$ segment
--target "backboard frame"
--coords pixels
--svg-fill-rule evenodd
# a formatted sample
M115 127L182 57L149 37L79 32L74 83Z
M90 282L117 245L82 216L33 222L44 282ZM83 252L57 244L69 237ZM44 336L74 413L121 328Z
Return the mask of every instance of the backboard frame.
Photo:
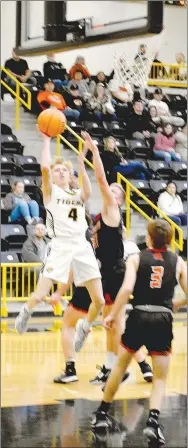
M87 37L73 41L55 41L51 42L43 40L40 45L32 44L32 39L30 39L30 46L22 46L22 36L24 31L26 37L27 16L24 22L25 29L23 31L23 12L24 14L23 4L28 2L17 1L16 12L17 16L16 25L16 46L18 54L22 56L35 56L50 52L50 51L63 52L73 50L78 48L82 48L107 44L137 38L146 35L151 35L160 33L163 28L163 1L159 0L151 0L147 2L148 12L147 17L137 20L138 26L135 26L135 19L119 22L116 22L114 27L109 25L109 32L106 33L106 29L104 27L104 34L100 28L98 33L92 31L91 18L85 18L85 29L87 33ZM138 0L132 0L135 4ZM89 28L90 26L91 32L89 36ZM121 29L121 26L125 27L125 29ZM115 26L118 30L115 31ZM25 4L25 10L27 9Z

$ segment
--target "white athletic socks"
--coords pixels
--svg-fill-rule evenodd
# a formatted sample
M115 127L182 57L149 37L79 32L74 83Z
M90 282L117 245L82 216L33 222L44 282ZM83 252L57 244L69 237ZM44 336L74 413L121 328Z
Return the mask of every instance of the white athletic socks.
M107 352L107 356L105 366L106 369L111 370L114 366L116 362L117 358L117 354L116 356L113 352Z
M84 319L83 324L83 329L85 333L88 333L91 327L91 323L88 322L87 319Z

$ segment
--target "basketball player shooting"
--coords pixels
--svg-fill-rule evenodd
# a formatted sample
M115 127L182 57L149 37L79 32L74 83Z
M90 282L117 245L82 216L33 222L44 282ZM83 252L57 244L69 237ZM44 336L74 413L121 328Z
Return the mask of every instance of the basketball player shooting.
M47 248L47 253L37 286L36 290L31 296L28 303L24 304L15 322L15 328L18 333L24 333L27 328L28 321L35 306L45 299L48 294L54 282L59 282L66 285L71 283L70 277L73 276L73 280L76 286L85 286L89 293L92 301L87 318L83 323L80 345L81 347L88 334L91 324L96 318L102 308L104 302L100 271L91 245L86 239L86 231L88 227L85 215L85 204L89 199L91 195L91 184L84 165L85 148L83 148L83 153L79 157L79 168L82 178L82 190L73 190L69 188L70 178L70 173L66 164L59 160L52 164L50 148L50 138L42 133L44 143L42 153L41 169L42 175L42 187L43 199L47 214L46 224L49 236L51 240Z
M186 265L182 258L167 250L171 242L173 233L170 225L164 220L157 219L149 223L148 228L147 243L148 249L128 258L124 282L118 294L113 307L103 323L108 328L112 328L115 320L119 313L124 312L124 307L128 302L130 294L134 294L133 309L130 313L126 323L126 328L121 340L118 360L107 382L105 387L103 400L97 411L92 423L92 429L113 427L113 422L108 414L108 410L125 372L135 353L144 344L152 357L153 373L153 381L150 402L150 410L144 434L149 440L164 445L165 439L158 421L165 392L165 385L169 367L171 348L173 336L172 330L173 316L173 311L177 311L181 307L187 305L187 298L173 299L175 285L179 283L184 293L187 294L187 272Z

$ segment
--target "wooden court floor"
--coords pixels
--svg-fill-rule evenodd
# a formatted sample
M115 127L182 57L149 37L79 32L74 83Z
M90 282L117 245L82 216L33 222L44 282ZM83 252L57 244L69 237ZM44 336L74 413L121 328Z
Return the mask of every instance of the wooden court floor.
M48 332L30 333L21 336L14 333L3 334L1 338L2 344L1 363L2 367L1 390L1 401L3 420L6 432L6 423L15 412L16 421L22 418L24 412L29 409L37 409L43 421L45 408L52 415L56 408L58 413L70 413L70 403L74 403L74 414L77 408L77 418L83 418L84 412L88 415L96 409L98 403L102 398L101 386L90 385L88 381L96 375L96 364L102 365L105 359L105 331L100 327L99 329L93 329L81 353L76 355L76 364L79 382L68 385L53 384L53 379L64 367L64 363L61 348L61 334ZM186 414L187 375L186 371L187 359L187 328L186 321L179 321L174 323L174 333L173 352L166 390L166 397L164 405L164 415L168 416L169 433L180 421L180 428L175 430L175 435L169 438L169 447L182 447L186 446L185 428L182 438L178 435L180 444L178 446L176 438ZM145 383L136 362L134 360L130 367L131 374L127 382L121 385L117 394L115 404L115 414L127 416L129 424L131 420L132 408L145 402L148 407L148 399L151 389L151 384ZM51 440L43 444L36 445L36 441L30 439L26 441L10 441L10 436L4 435L3 448L29 447L39 447L88 446L94 446L85 439L78 443L72 440L71 444L62 442L62 438L58 431L55 443L50 431ZM139 435L132 446L131 437L129 444L122 442L118 445L115 441L112 445L106 444L105 446L141 447L146 445L139 444ZM88 422L87 420L84 436L85 438L88 430ZM32 437L38 429L34 427ZM77 431L81 424L77 422ZM149 364L152 359L148 358ZM173 418L173 409L175 413Z

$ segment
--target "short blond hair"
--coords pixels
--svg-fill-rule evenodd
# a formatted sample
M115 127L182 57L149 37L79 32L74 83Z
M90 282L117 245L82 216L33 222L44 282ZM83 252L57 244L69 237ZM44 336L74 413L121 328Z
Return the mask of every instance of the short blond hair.
M68 161L66 161L61 157L59 157L55 159L52 163L50 167L52 169L57 165L63 165L67 168L69 172L72 172L73 170L73 166L72 162Z
M114 186L119 188L123 194L124 195L125 195L125 191L121 184L120 184L116 182L112 183L111 182L110 186Z

